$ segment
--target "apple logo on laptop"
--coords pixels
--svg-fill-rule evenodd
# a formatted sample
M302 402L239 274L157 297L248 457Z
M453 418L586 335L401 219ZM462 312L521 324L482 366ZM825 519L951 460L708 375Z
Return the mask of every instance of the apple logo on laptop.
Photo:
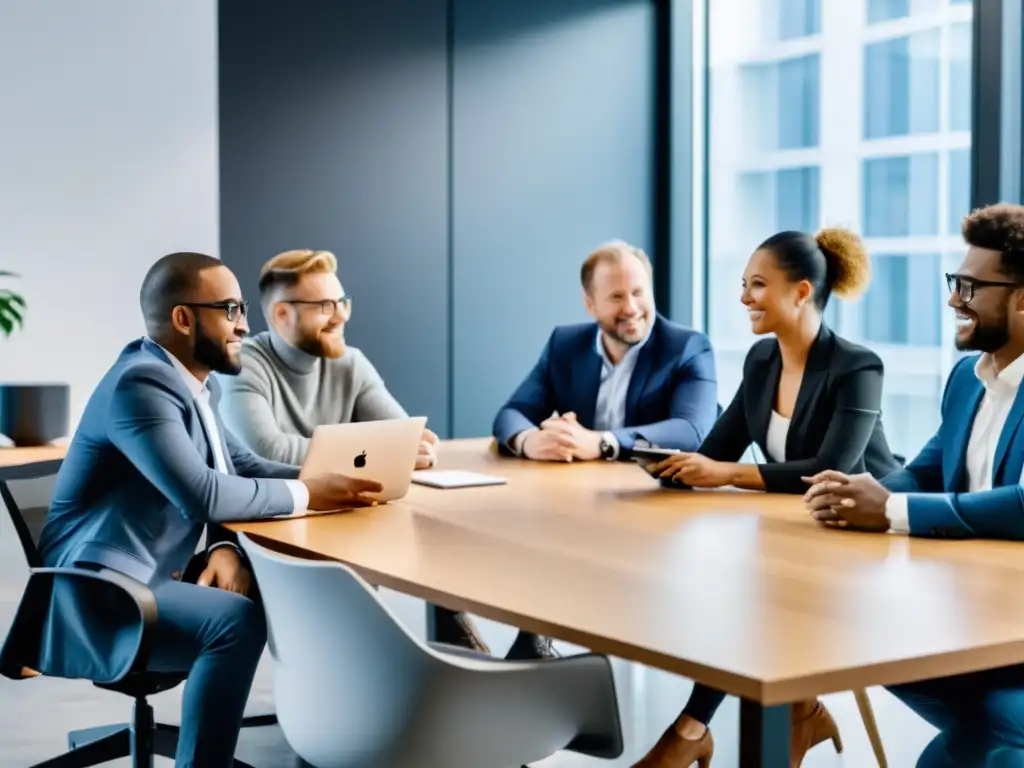
M354 459L354 467L360 469L366 467L366 451L364 450L361 454L357 455Z

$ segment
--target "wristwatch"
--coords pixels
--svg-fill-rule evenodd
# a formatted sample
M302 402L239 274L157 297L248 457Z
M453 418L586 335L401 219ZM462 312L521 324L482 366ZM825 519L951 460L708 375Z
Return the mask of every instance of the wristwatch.
M599 445L601 458L607 460L612 460L615 456L615 444L610 433L606 432L602 433Z

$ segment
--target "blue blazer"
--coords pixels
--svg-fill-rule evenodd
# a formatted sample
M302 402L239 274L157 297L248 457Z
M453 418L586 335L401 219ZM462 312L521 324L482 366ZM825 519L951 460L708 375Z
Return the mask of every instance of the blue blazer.
M1024 388L1018 391L998 441L993 467L992 490L967 493L966 454L975 417L984 393L984 386L973 371L979 355L962 358L955 366L948 379L941 406L942 420L937 432L906 468L886 476L881 482L892 492L908 493L910 535L949 538L986 538L1024 540L1024 491L1019 484L1024 464L1024 430L1020 429L1024 414Z
M214 470L212 449L192 395L162 349L152 342L141 338L128 345L92 394L57 477L52 500L38 545L46 567L108 568L151 586L163 580L180 578L199 543L204 527L209 527L208 543L231 539L233 535L217 523L290 513L295 502L284 479L298 477L298 467L266 461L250 453L219 423L229 475ZM126 618L138 613L120 611L111 603L104 612L94 601L95 592L76 579L56 583L43 627L38 671L46 674L104 680L115 678L137 651L138 631Z
M650 337L639 352L627 393L624 428L612 431L622 449L619 457L625 459L639 437L661 447L692 451L697 449L713 425L717 415L717 383L713 351L709 339L704 334L670 322L659 315L655 318ZM560 413L574 412L584 428L593 429L602 360L596 348L598 328L595 322L557 327L551 335L536 365L496 416L492 431L501 450L507 453L509 440L523 430L538 425L556 411Z

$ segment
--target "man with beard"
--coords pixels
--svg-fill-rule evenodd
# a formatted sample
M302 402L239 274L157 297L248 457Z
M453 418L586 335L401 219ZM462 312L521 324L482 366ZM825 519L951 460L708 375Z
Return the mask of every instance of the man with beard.
M679 326L656 314L653 296L651 262L643 250L615 240L598 248L583 261L581 277L584 305L595 322L555 327L536 365L496 416L492 430L500 453L541 461L626 460L632 448L647 445L695 452L712 427L717 414L717 381L712 347L705 334ZM554 655L550 639L520 631L507 657L529 658Z
M593 251L581 266L584 305L595 322L556 327L535 366L496 417L492 431L502 452L530 459L555 461L628 459L633 446L649 445L695 452L714 423L717 412L717 381L712 347L706 335L673 323L655 313L650 260L642 250L617 240Z
M961 230L969 249L959 269L946 277L958 323L956 347L981 353L961 358L950 373L941 406L942 420L938 430L910 464L878 481L865 474L850 476L829 470L807 479L811 485L805 498L813 517L824 524L856 530L952 539L981 538L1024 540L1024 491L1021 486L1024 467L1024 397L1020 386L1024 373L1024 206L1000 204L977 210L966 217ZM952 768L956 766L1024 766L1024 665L891 687L890 691L941 732L919 757L917 768Z
M148 336L129 343L92 394L62 464L38 547L46 566L113 570L150 586L158 613L145 659L149 671L187 674L176 759L177 768L231 765L245 705L266 637L263 610L248 597L253 582L232 534L218 524L238 520L288 516L296 512L345 508L373 503L364 494L382 490L378 483L331 474L298 481L298 467L262 460L242 447L209 408L209 373L237 374L241 339L247 331L246 307L236 277L216 258L196 253L175 253L158 260L145 276L140 298ZM54 583L40 645L40 673L103 680L119 679L136 662L138 613L124 617L124 602L100 600L85 579L60 579ZM204 527L208 535L206 552L195 555Z
M319 250L293 250L277 254L262 267L259 282L261 306L270 330L246 338L241 347L241 374L223 379L219 411L226 424L252 451L266 459L301 464L306 456L314 429L319 425L403 418L409 415L388 391L379 373L360 349L346 345L344 331L352 311L352 303L337 275L337 260L331 252ZM467 614L437 608L435 632L437 641L486 653L488 649ZM433 466L437 436L428 429L421 440L417 468Z
M256 453L270 460L301 464L307 452L314 429L319 425L404 418L409 415L387 389L378 371L360 349L346 345L344 331L352 311L352 302L338 278L336 257L328 251L296 250L280 253L263 265L259 281L261 305L269 330L246 339L241 349L242 374L224 382L220 412L227 425ZM433 465L437 436L428 429L424 433L417 462L418 470Z

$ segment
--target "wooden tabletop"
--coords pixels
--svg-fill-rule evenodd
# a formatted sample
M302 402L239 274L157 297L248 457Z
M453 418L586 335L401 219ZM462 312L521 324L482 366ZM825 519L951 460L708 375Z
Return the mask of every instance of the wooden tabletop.
M36 447L22 447L0 448L0 479L14 479L38 469L41 464L52 464L54 469L63 460L67 449L67 445L48 445ZM46 471L51 471L49 465Z
M404 501L352 513L233 526L279 543L282 548L346 562L372 581L454 609L461 609L693 678L766 704L782 703L821 693L928 678L1024 661L1024 547L1010 542L956 542L825 530L809 519L797 497L738 492L703 493L662 489L637 466L625 463L544 464L499 457L482 440L443 443L438 467L474 470L508 477L506 486L450 490L414 486Z

